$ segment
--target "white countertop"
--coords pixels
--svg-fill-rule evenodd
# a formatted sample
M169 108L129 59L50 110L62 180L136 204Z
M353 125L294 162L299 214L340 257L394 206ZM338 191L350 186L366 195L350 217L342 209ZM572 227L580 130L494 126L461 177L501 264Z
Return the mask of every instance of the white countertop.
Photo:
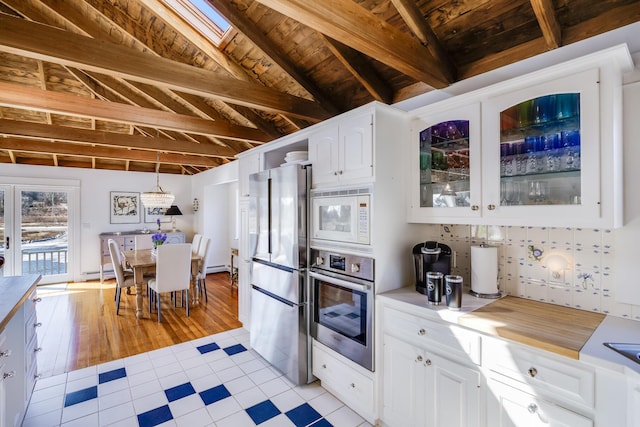
M579 360L591 365L623 373L632 373L640 375L640 363L636 363L602 344L606 342L633 343L640 343L640 322L611 316L606 317L589 339L580 352ZM425 317L457 324L459 317L491 303L496 299L478 298L467 293L463 294L462 307L460 311L449 310L444 303L438 306L429 304L426 296L419 293L412 287L406 287L383 293L375 296L387 305L411 310Z

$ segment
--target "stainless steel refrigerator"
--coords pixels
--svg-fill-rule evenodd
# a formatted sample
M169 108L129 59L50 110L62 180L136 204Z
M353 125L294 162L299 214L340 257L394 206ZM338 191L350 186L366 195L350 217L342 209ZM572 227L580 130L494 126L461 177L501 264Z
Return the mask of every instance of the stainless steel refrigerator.
M306 277L308 250L308 196L311 179L311 165L292 164L250 175L250 196L249 231L252 255L250 344L253 349L296 384L304 384L312 381L311 364L310 311L308 283Z

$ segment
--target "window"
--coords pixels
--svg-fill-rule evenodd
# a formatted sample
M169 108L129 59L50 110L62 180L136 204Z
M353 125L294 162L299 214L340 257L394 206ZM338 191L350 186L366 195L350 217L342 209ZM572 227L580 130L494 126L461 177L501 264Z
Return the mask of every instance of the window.
M177 13L188 23L195 29L213 42L216 46L220 44L225 34L231 27L229 23L215 10L207 0L163 0L163 3Z

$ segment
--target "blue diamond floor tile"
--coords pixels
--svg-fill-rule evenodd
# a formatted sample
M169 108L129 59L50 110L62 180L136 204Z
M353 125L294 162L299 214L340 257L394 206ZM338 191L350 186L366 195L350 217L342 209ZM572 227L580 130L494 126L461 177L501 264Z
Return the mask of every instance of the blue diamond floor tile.
M127 376L125 368L121 368L110 371L99 374L99 384L101 384L118 379L123 378Z
M246 409L246 411L252 419L256 425L258 425L280 414L282 412L269 400L267 400Z
M227 388L223 385L220 385L204 391L199 393L205 405L211 404L223 399L231 396L231 395Z
M317 420L321 418L321 415L307 403L303 404L285 413L288 418L298 427L302 427L307 426Z
M152 427L164 423L173 419L173 416L168 405L163 406L137 415L139 427Z
M248 350L241 344L237 344L232 346L223 349L229 356L243 352Z
M66 394L64 406L67 407L76 404L81 403L85 401L97 398L97 386L93 386L88 388L69 393Z
M190 382L188 382L171 388L166 390L165 389L165 394L169 402L172 402L179 399L190 395L195 394L195 390Z
M197 348L200 353L203 354L220 349L220 347L215 343L205 344L207 345L198 346Z

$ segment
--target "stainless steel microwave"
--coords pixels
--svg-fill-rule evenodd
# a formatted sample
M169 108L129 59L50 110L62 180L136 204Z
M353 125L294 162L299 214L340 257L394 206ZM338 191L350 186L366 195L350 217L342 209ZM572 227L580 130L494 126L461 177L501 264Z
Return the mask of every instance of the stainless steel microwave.
M372 197L370 188L361 188L357 189L348 189L336 191L311 191L311 239L318 241L352 244L369 245L371 241L370 235L371 231L371 207Z

